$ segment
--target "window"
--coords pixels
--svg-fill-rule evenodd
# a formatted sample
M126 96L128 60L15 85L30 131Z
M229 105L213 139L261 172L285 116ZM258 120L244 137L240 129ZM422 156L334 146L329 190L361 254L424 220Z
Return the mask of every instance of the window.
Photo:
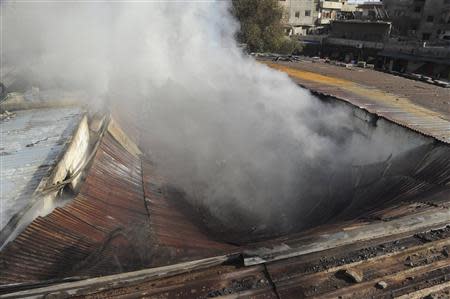
M430 23L432 23L434 20L434 16L427 16L427 17L426 21Z
M422 40L426 41L430 39L431 35L430 33L423 33L422 36Z
M421 7L420 6L416 6L414 9L414 12L419 13L421 12Z
M311 16L311 11L309 10L305 10L305 16Z
M298 11L296 12L295 13L295 17L298 18L300 17L300 12Z

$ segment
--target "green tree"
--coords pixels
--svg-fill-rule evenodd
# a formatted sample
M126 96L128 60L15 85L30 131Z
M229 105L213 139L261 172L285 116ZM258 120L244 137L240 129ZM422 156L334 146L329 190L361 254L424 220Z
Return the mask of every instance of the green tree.
M283 8L278 5L278 0L232 0L232 13L240 23L241 27L237 35L238 41L247 45L250 52L267 52L290 53L298 48L298 44L292 41L284 35L283 24L282 26Z

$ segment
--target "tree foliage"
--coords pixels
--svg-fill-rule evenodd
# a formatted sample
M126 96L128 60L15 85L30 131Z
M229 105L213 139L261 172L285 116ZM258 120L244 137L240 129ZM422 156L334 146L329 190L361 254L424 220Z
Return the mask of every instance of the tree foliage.
M278 4L278 0L232 0L232 13L240 23L241 27L237 35L238 41L247 45L250 52L267 52L292 53L298 45L285 36L282 23L283 12L283 8Z

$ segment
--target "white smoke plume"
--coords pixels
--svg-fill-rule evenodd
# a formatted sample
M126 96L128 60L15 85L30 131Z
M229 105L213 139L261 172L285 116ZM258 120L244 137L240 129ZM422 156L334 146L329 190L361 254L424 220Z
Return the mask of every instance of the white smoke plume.
M352 149L353 126L349 111L325 105L289 80L286 75L270 69L243 54L233 38L239 26L229 13L230 3L226 1L98 1L68 2L51 1L25 2L2 2L2 64L16 68L23 79L31 86L37 86L42 90L58 90L82 93L92 106L107 105L120 112L141 129L141 146L172 184L183 190L190 200L203 206L220 222L225 222L255 233L274 228L281 231L306 225L311 213L328 194L328 185L341 179L336 172L344 168L349 171L351 161L356 154L364 158L385 159L392 151L385 141L373 151L374 144L358 144L358 152Z

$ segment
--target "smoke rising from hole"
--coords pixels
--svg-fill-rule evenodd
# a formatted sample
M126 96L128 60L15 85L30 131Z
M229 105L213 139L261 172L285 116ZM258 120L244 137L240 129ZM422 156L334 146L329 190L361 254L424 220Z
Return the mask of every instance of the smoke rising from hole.
M318 101L307 91L297 86L284 75L245 56L233 38L239 24L230 15L228 2L175 1L171 2L115 2L69 3L47 2L33 3L3 2L3 39L2 60L4 66L14 67L29 86L37 86L43 91L74 92L94 107L108 106L119 118L139 127L141 146L171 183L185 192L190 201L205 208L219 224L224 224L233 230L263 233L272 231L285 232L306 226L316 218L314 211L328 207L327 201L336 200L336 194L330 194L330 186L349 186L353 161L383 161L392 153L404 151L408 146L395 147L395 137L376 136L369 141L360 133L356 132L350 109L340 108Z

